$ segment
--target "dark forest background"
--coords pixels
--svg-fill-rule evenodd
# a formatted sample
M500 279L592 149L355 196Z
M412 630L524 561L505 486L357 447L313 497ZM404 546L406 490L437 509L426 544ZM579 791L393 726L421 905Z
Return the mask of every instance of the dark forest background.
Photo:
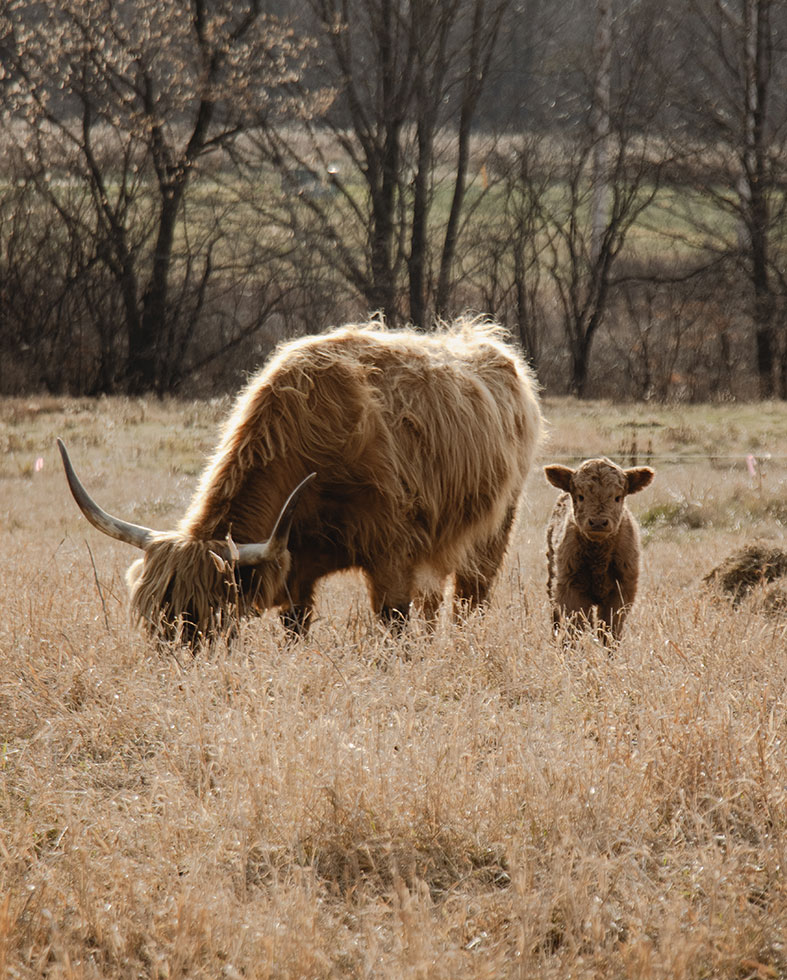
M493 315L519 340L549 392L643 400L787 397L787 201L787 5L771 0L313 0L42 0L0 0L0 392L209 394L235 387L281 339L378 313L393 325L412 323L424 330L465 310Z

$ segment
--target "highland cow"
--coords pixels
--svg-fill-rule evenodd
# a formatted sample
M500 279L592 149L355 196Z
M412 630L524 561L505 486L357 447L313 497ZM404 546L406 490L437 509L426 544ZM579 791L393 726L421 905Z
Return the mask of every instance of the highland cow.
M575 470L558 464L545 466L547 481L563 491L555 504L547 530L548 593L552 604L554 630L564 622L572 633L591 625L605 642L619 639L627 615L636 596L640 569L640 543L638 526L626 503L626 496L644 489L653 480L654 472L650 467L636 467L624 470L606 458L588 459Z
M412 599L419 599L428 619L435 618L447 578L453 574L455 600L484 604L505 551L518 501L540 437L541 419L534 378L522 358L503 341L501 328L488 322L464 320L427 336L410 330L388 330L378 322L345 327L283 345L241 394L184 518L176 531L158 532L116 519L97 507L80 483L61 444L61 451L71 491L86 518L101 531L144 551L127 573L133 614L155 633L196 642L235 629L239 617L278 607L286 627L298 634L309 627L317 582L334 572L357 567L366 576L373 610L386 624L406 619Z

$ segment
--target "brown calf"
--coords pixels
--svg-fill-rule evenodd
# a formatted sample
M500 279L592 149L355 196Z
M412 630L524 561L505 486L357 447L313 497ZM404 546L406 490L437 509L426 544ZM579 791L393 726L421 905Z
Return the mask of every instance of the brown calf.
M644 489L653 480L654 472L650 467L636 467L624 470L606 458L588 459L575 470L558 464L546 466L545 473L548 481L563 492L555 504L547 530L548 591L553 609L553 623L556 629L564 620L574 631L590 624L605 638L619 639L626 616L636 596L640 567L640 543L638 526L626 503L626 496Z

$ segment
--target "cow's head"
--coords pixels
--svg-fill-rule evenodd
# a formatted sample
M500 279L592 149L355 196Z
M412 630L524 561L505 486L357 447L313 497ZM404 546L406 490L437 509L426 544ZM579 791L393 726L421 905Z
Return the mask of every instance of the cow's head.
M317 474L312 473L299 483L284 504L268 539L258 543L236 543L229 537L219 540L198 540L178 532L160 532L113 517L95 503L77 477L63 442L57 439L70 490L83 514L92 525L109 536L139 548L144 554L130 566L126 576L133 610L151 632L167 640L180 640L193 645L221 634L231 634L236 628L239 615L270 607L283 592L290 565L288 538L295 510L304 489Z
M634 467L625 470L606 458L587 459L575 470L559 464L545 466L546 479L554 486L570 494L575 522L581 534L589 540L601 541L616 533L619 529L624 510L626 496L644 489L653 481L654 471L649 467Z

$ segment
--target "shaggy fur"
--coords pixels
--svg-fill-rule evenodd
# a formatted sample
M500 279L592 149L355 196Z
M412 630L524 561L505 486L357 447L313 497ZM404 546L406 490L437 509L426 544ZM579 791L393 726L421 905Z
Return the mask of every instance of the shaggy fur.
M187 621L200 633L211 633L233 608L244 614L279 605L289 626L297 630L308 627L317 581L333 572L357 566L367 577L373 609L384 619L406 616L412 599L419 596L428 617L435 615L446 578L455 573L455 596L474 604L485 600L504 553L521 491L540 438L541 418L532 373L493 324L467 320L433 334L387 330L378 321L284 344L241 394L179 530L159 536L129 572L132 605L139 617L156 630L165 622ZM311 471L318 475L299 501L289 538L288 552L263 568L235 570L213 555L226 555L228 534L237 542L265 541L290 490Z
M180 640L192 645L220 633L230 635L235 631L238 615L260 612L272 604L272 597L280 591L290 566L290 552L282 551L277 560L263 563L252 570L234 568L226 540L205 541L192 539L178 532L157 534L144 556L131 565L126 576L130 591L134 613L153 632L168 640Z
M552 605L555 630L564 620L573 632L591 623L604 639L619 639L626 616L636 596L640 567L640 543L638 526L625 501L627 495L642 490L651 483L655 472L647 466L624 470L606 458L585 460L577 470L555 464L545 467L545 474L550 483L563 491L555 504L547 531L548 592Z

